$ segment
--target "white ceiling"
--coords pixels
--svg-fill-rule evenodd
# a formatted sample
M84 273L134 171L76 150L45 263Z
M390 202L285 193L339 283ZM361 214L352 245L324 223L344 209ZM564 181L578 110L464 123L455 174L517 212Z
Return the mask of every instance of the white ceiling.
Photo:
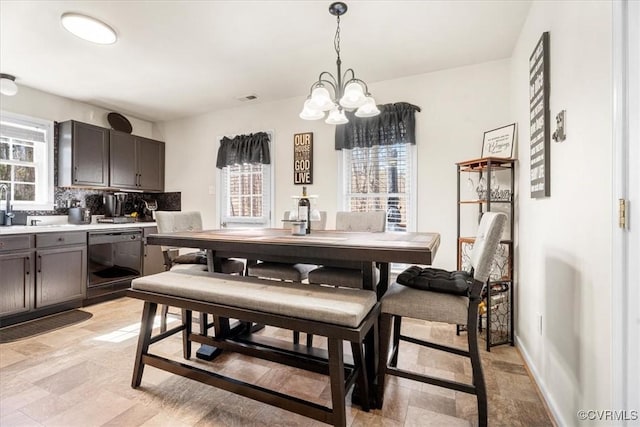
M327 12L330 1L15 1L0 0L0 72L16 75L18 85L23 85L153 121L167 120L223 108L246 105L235 98L251 94L260 97L254 103L307 95L310 86L321 71L335 72L334 34L337 20ZM349 10L341 19L341 54L344 68L353 68L357 76L369 83L510 57L530 5L530 0L352 1L347 1ZM113 27L119 35L117 43L105 47L81 40L64 30L59 19L64 12L79 12L98 18Z

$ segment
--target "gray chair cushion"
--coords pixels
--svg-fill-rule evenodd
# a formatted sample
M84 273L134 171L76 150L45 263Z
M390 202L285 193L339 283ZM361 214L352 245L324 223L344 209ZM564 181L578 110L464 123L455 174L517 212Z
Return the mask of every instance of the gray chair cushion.
M386 211L372 211L368 212L336 212L336 230L343 231L366 232L384 232L386 223ZM330 267L321 267L309 273L309 282L317 284L326 284L337 286L360 288L362 287L362 274L361 270L357 269ZM376 268L376 277L375 282L379 282L379 273Z
M372 211L368 212L336 212L336 230L343 231L368 232L384 232L386 225L386 211Z
M468 304L468 298L463 296L434 292L420 290L401 285L397 283L393 283L385 295L382 300L382 312L400 316L430 321L454 324L467 324Z
M273 279L300 282L307 279L309 272L317 267L316 265L306 264L293 264L270 262L262 262L248 268L248 275L250 276Z
M327 284L337 286L356 288L362 288L363 284L363 275L360 269L341 268L333 267L320 267L311 271L308 275L309 283L314 284ZM376 267L375 272L375 283L379 282L379 271Z
M169 271L132 280L132 288L141 290L238 307L269 313L294 317L350 327L357 327L378 301L374 291L332 288L245 278L201 272L180 272Z
M221 263L222 273L228 274L232 274L236 273L239 274L243 273L245 267L243 262L238 260L232 259L223 259ZM170 271L208 271L207 265L205 259L205 264L196 263L192 264L175 264L171 267Z
M465 271L449 271L441 269L431 268L422 268L418 266L413 266L406 269L398 275L396 280L399 284L421 290L446 293L457 295L468 296L469 289L473 282L473 279L469 273Z
M206 252L200 251L180 255L172 259L172 262L178 264L207 264Z

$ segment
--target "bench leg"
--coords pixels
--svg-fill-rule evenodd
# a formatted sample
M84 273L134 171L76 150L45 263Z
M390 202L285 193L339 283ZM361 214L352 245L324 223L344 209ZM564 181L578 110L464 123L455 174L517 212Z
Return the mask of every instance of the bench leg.
M379 363L377 375L377 404L379 408L382 408L384 393L386 372L387 364L389 360L389 352L391 336L392 319L392 315L386 313L382 313L380 321L380 348Z
M397 363L399 350L399 345L401 329L401 325L402 317L400 316L394 316L393 327L393 342L392 347L393 355L389 365L392 367L397 367Z
M332 401L332 407L334 426L346 426L345 380L344 371L343 352L342 341L335 338L328 338L328 358L331 389Z
M370 408L369 389L369 382L367 377L366 366L362 344L357 342L351 342L352 352L354 362L358 371L357 383L359 388L359 391L363 397L361 400L361 407L364 412L369 412Z
M167 328L167 319L169 307L168 305L163 305L161 306L160 323L160 331L161 333L166 332Z
M147 354L150 343L154 320L158 304L145 301L142 315L141 324L136 354L132 379L132 388L136 388L140 385L144 368L144 364L142 362L142 357Z
M190 336L192 333L192 310L182 309L182 320L184 328L183 333L183 357L188 360L191 356L191 343Z

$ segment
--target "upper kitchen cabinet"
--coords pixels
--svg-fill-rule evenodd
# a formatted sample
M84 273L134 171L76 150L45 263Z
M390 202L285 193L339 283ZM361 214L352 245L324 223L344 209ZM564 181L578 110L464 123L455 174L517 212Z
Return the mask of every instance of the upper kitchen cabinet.
M164 191L164 146L163 142L110 130L110 186L123 189L129 189L149 191Z
M58 185L62 187L75 186L107 187L109 183L109 130L104 128L71 120L59 123L58 181Z

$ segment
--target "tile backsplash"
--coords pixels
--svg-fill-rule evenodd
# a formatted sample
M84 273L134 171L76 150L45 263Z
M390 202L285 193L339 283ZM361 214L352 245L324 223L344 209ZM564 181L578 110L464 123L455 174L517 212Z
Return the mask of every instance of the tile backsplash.
M81 207L85 207L90 209L92 215L104 215L105 211L103 197L106 194L112 194L114 191L106 191L94 189L55 187L54 191L55 205L54 210L50 211L21 211L31 216L46 215L64 215L68 214L68 201L75 200L79 200ZM148 201L153 200L157 201L158 210L162 210L177 211L181 210L181 192L157 193L135 193L127 193L124 208L124 213L129 214L133 212L137 212L142 215L144 212L144 200Z

